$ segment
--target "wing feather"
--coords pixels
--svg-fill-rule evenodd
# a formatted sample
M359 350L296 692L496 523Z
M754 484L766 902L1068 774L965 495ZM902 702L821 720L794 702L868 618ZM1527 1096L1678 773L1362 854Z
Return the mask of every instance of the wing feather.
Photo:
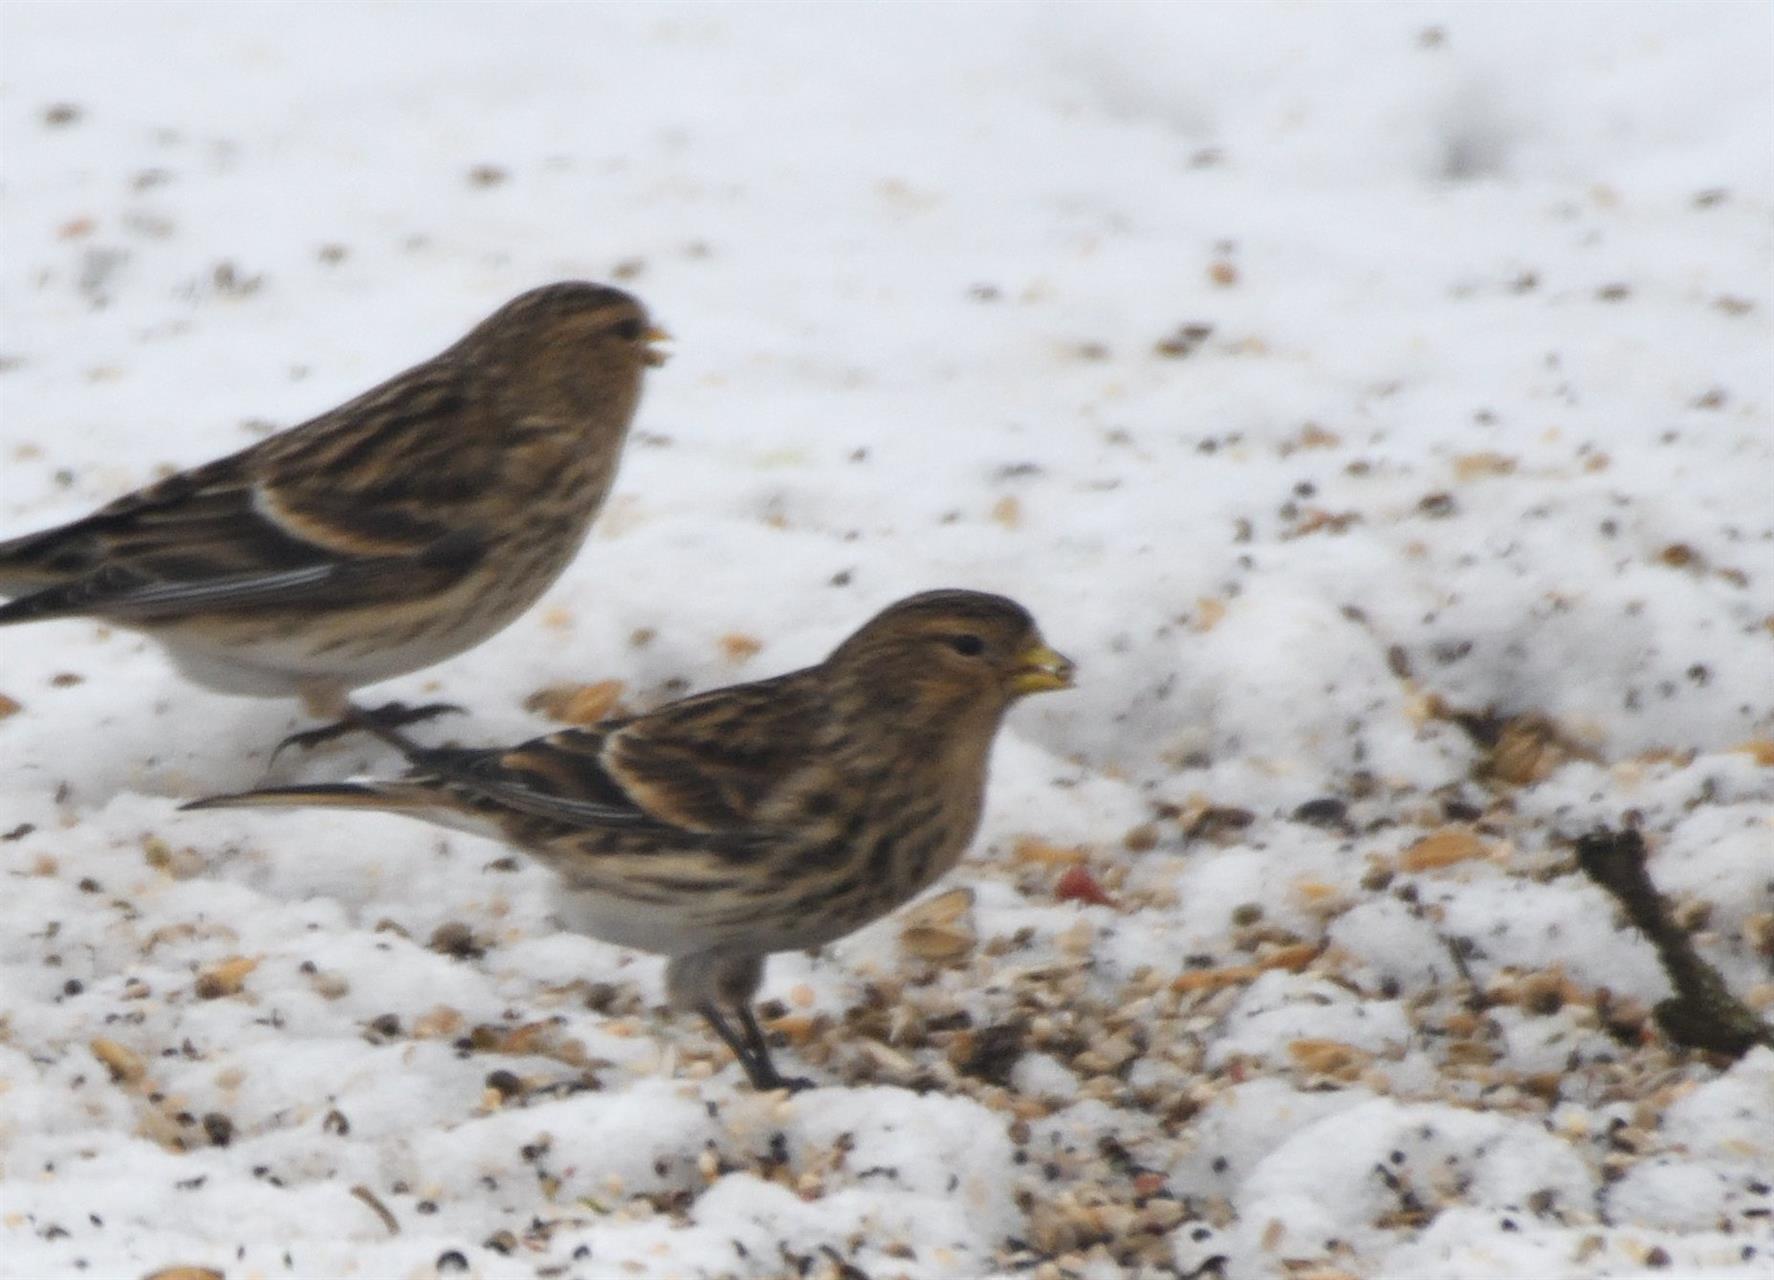
M665 825L638 805L606 771L599 760L607 729L569 730L539 738L510 749L427 749L407 752L415 781L489 801L504 809L571 826L661 827Z
M242 451L128 494L71 524L0 543L0 583L11 593L28 592L0 610L0 623L85 614L142 620L188 612L294 606L323 609L429 593L450 586L477 563L485 540L462 514L463 503L495 479L497 469L479 444L489 433L461 429L469 400L462 369L435 362L415 369L317 419Z
M703 836L756 834L758 813L774 790L797 774L796 766L810 758L811 733L819 715L818 683L807 671L750 684L729 687L675 703L651 714L548 735L508 749L404 749L414 769L410 779L527 816L567 826L644 828Z
M818 694L820 683L809 670L690 697L612 731L601 756L609 775L644 809L683 829L710 833L752 827L773 794L815 756L813 736L822 721L823 701Z

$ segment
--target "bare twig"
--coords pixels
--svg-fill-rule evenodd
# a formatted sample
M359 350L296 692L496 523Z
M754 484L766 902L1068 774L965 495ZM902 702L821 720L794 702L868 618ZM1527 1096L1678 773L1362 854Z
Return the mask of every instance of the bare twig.
M1731 993L1716 970L1699 956L1686 932L1673 921L1667 904L1655 889L1646 870L1644 841L1636 830L1613 831L1603 828L1579 838L1576 849L1578 861L1585 873L1620 902L1633 922L1652 943L1676 993L1655 1006L1654 1013L1660 1028L1677 1044L1738 1057L1759 1044L1774 1047L1774 1029Z
M399 1235L401 1228L396 1217L373 1191L366 1186L359 1184L352 1187L349 1192L376 1214L391 1235Z

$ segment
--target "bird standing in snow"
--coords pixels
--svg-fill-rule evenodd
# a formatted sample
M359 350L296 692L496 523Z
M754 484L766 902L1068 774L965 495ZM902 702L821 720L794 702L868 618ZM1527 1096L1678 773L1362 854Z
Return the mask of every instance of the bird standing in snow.
M316 806L390 811L494 836L522 848L558 873L568 889L568 919L595 938L668 956L667 990L674 1007L703 1014L760 1090L784 1087L751 1008L768 953L828 944L908 901L955 865L973 837L981 813L991 744L1007 709L1022 695L1071 687L1073 665L1046 645L1029 613L1010 599L946 589L907 598L882 611L812 668L684 698L644 715L550 735L507 749L423 749L382 728L415 767L405 779L265 789L198 801L185 807Z
M1 624L86 616L141 630L160 641L186 676L225 693L300 697L310 714L340 722L289 740L312 744L365 721L347 701L351 689L434 664L488 638L530 607L572 560L611 486L646 368L664 359L652 344L664 337L635 298L611 287L567 281L515 297L447 350L329 412L243 450L126 495L73 523L0 543ZM385 724L407 723L443 709L392 706L379 711Z

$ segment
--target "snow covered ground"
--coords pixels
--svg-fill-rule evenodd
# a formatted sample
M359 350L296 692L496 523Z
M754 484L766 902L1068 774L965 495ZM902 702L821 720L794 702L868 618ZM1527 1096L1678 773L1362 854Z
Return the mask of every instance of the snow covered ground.
M944 897L810 956L778 956L765 991L784 1064L828 1087L760 1099L704 1029L662 1011L660 963L561 931L545 874L493 844L373 816L175 813L180 800L262 782L392 767L363 745L268 764L296 708L195 691L136 635L73 622L0 633L0 1276L135 1276L180 1263L240 1276L919 1277L1420 1276L1774 1275L1774 1052L1727 1062L1670 1048L1647 1016L1669 989L1649 946L1571 865L1571 836L1636 820L1703 953L1752 1006L1774 1007L1774 28L1767 5L291 6L7 4L0 19L0 536L35 528L311 415L443 346L511 294L557 277L622 281L675 333L598 533L545 603L482 649L376 692L467 703L435 736L497 743L549 727L525 702L546 685L621 680L627 706L804 664L899 594L957 584L1016 595L1081 667L1081 688L1017 709L999 746L985 831Z

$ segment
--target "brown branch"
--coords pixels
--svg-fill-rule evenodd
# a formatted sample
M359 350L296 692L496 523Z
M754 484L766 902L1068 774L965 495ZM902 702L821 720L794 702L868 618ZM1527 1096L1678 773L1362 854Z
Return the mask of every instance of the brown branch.
M381 1221L391 1235L400 1234L400 1225L397 1219L380 1198L367 1186L359 1184L350 1188L350 1194L367 1206Z
M1757 1044L1774 1047L1774 1029L1731 993L1715 968L1700 957L1687 933L1673 921L1667 902L1657 892L1646 870L1644 841L1636 830L1611 831L1603 827L1580 838L1575 849L1582 870L1623 905L1633 924L1651 940L1676 994L1658 1003L1653 1012L1660 1027L1676 1044L1739 1057Z

